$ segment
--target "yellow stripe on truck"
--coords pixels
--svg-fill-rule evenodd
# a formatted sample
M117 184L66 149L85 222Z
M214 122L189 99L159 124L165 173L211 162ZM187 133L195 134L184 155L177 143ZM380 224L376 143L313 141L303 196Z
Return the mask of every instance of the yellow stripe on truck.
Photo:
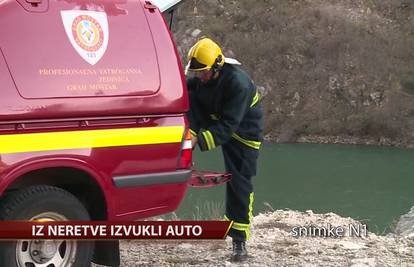
M91 148L142 145L170 143L176 143L181 142L184 130L184 126L165 126L163 127L124 128L120 129L88 130L59 132L37 133L0 135L0 153L10 153L57 150Z

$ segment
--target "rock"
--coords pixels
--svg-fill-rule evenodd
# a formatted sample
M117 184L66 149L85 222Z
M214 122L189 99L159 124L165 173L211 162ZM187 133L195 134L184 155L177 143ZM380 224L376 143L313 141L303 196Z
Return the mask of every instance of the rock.
M350 88L348 91L348 95L349 93L350 97L355 99L359 97L359 93L353 88Z
M340 90L341 85L339 81L339 77L336 75L332 75L334 76L329 77L329 90L332 91L336 91Z
M371 100L377 104L377 105L380 104L380 103L382 99L382 93L380 92L373 92L375 93L371 93L370 96Z
M408 213L401 216L397 224L395 229L395 233L401 236L414 238L414 206L413 206Z
M297 92L295 92L294 97L293 96L294 101L292 105L293 108L296 108L297 107L299 103L301 98L299 93Z
M352 263L351 267L373 267L377 266L376 261L374 258L364 258L362 259L354 259L350 262Z
M270 133L269 133L264 136L264 140L268 142L272 140L273 138L272 134Z
M279 143L291 143L296 141L297 139L297 134L295 130L289 128L287 129L282 130L277 139Z
M358 250L365 247L365 245L364 244L356 243L348 241L340 241L339 244L340 245L344 248L346 249L353 250Z
M352 107L356 107L357 105L356 101L355 100L351 100L350 103L350 104Z
M182 249L190 249L194 246L188 243L182 243L184 244L180 244L178 247Z
M370 101L369 100L365 100L363 103L363 106L370 106Z
M259 91L259 94L262 100L268 93L268 90L263 86L257 86L257 90Z
M192 31L191 36L195 38L199 36L201 32L202 31L198 29L194 29L196 30Z
M306 254L312 254L312 251L310 249L306 249L301 253Z

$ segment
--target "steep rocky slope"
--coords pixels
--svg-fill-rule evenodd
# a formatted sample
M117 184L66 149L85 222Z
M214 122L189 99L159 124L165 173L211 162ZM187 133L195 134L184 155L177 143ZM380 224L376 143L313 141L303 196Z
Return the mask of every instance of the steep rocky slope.
M176 15L173 30L180 53L184 56L192 44L202 35L211 36L223 46L225 55L239 59L261 90L266 113L266 135L268 139L284 142L300 141L386 144L414 147L414 141L414 48L414 2L409 0L346 0L293 0L287 1L265 0L260 1L242 0L238 1L220 0L186 0Z

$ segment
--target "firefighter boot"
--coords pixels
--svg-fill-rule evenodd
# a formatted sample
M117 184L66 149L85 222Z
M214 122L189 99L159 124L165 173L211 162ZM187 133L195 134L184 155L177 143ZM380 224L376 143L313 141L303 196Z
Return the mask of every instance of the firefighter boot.
M245 241L241 241L233 240L233 251L231 259L234 262L241 262L246 260L247 258L246 242Z

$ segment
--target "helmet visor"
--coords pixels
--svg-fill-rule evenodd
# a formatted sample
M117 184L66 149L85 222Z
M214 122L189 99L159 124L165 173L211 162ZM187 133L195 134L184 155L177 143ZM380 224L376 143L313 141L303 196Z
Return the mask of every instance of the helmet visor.
M197 61L197 59L193 57L190 61L188 66L188 70L191 71L200 71L205 70L210 68L210 67Z

